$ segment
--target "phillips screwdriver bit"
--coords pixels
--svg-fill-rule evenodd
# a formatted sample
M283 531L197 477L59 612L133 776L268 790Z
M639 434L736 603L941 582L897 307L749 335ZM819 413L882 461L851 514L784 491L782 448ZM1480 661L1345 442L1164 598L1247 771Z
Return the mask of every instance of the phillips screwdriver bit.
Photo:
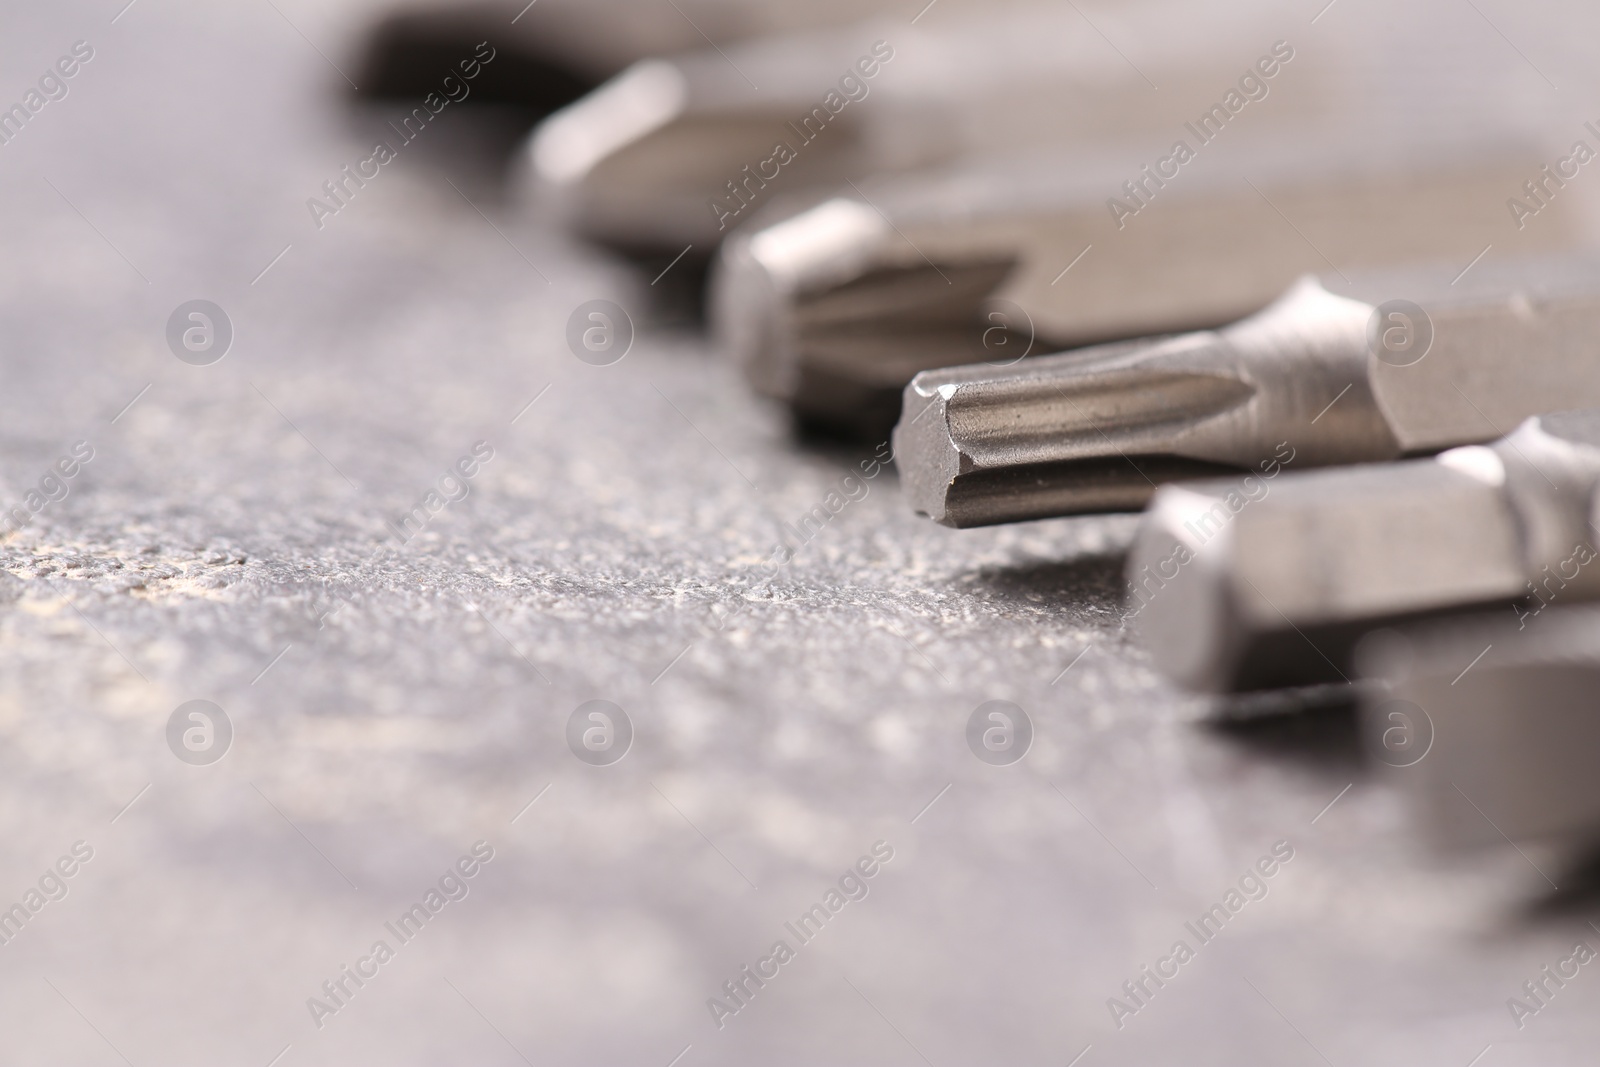
M744 228L725 243L712 279L711 310L720 343L759 392L786 402L801 418L881 433L899 413L903 387L920 370L986 361L1003 365L1022 357L1101 341L1218 326L1261 309L1306 271L1378 269L1441 259L1464 264L1507 230L1501 193L1519 175L1537 167L1538 146L1512 140L1448 147L1411 139L1384 149L1366 132L1354 146L1332 137L1285 138L1256 149L1231 148L1211 169L1181 174L1163 188L1148 182L1148 209L1120 222L1106 208L1125 165L1116 158L1086 156L994 161L833 199L764 226ZM1529 231L1524 249L1532 253L1569 250L1587 235L1576 195L1551 205L1567 221ZM996 380L1032 372L1025 366L988 370Z
M1242 102L1239 81L1260 101L1229 130L1233 140L1318 119L1327 111L1327 81L1279 35L1281 9L1265 0L1202 9L1184 0L1137 0L1103 13L1139 40L1140 68L1131 67L1072 6L1032 3L947 13L916 26L888 19L839 30L780 36L643 61L543 123L529 143L530 187L580 234L628 250L676 252L691 243L707 255L728 232L777 196L1024 146L1085 145L1155 138L1164 151L1187 117L1196 120L1230 90ZM1246 50L1237 70L1217 71L1215 55ZM1159 94L1141 70L1159 79ZM1233 116L1224 108L1216 128Z
M1158 669L1184 687L1224 693L1348 680L1353 643L1364 633L1398 619L1497 603L1526 617L1549 600L1578 601L1600 597L1600 566L1593 566L1600 473L1600 408L1531 417L1495 444L1457 447L1432 458L1318 471L1287 471L1307 458L1291 432L1274 459L1243 480L1209 481L1161 488L1141 521L1128 562L1132 618Z
M1254 471L1287 443L1298 468L1388 460L1494 439L1531 414L1600 403L1600 258L1589 256L1482 263L1452 283L1453 265L1353 277L1305 277L1272 306L1227 328L1030 359L1011 367L973 366L920 373L905 390L904 412L894 438L897 464L912 508L948 526L962 527L1099 511L1136 510L1148 501L1162 482L1231 470Z
M1378 760L1401 769L1391 776L1405 794L1422 830L1434 844L1446 848L1490 845L1505 840L1546 840L1587 847L1600 841L1600 776L1593 771L1600 745L1600 612L1592 607L1557 607L1534 623L1493 615L1415 625L1375 634L1357 650L1357 664L1364 682L1372 683L1363 700L1363 718L1370 749Z

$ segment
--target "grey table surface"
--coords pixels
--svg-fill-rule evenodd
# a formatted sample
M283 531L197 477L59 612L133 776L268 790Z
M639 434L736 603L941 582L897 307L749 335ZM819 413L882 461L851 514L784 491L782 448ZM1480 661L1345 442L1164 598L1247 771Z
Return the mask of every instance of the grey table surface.
M1566 884L1562 857L1501 851L1439 860L1420 845L1390 781L1364 768L1347 713L1334 710L1225 728L1154 675L1124 626L1119 569L1133 519L1119 516L951 532L909 515L885 470L773 576L764 566L780 536L875 450L801 445L691 328L664 315L638 268L570 241L505 195L482 148L482 118L451 108L319 230L305 204L345 164L366 157L385 116L341 103L341 64L368 13L361 5L78 1L4 11L0 92L17 96L80 38L96 55L1 153L0 495L11 508L80 440L94 457L0 552L0 906L21 902L76 841L94 853L0 950L0 1063L11 1064L980 1064L1431 1064L1592 1063L1600 980L1585 970L1519 1030L1505 1001L1595 931L1595 901ZM568 316L598 297L632 309L640 336L620 363L591 367L567 349ZM580 763L565 743L568 716L591 698L624 707L637 732L627 758L604 768ZM994 698L1028 710L1037 738L1020 763L990 767L966 748L968 715ZM194 297L221 304L237 335L221 362L191 367L167 349L168 314ZM168 717L193 698L224 707L235 734L221 761L192 767L167 748ZM465 497L403 543L390 526L479 440L494 450ZM894 857L809 943L786 930L879 841ZM1294 856L1208 944L1186 930L1280 840ZM387 931L478 840L494 857L406 944ZM1182 938L1197 954L1121 1026L1106 1003ZM721 1026L706 1002L782 938L795 955ZM307 1002L382 939L395 956L321 1018Z

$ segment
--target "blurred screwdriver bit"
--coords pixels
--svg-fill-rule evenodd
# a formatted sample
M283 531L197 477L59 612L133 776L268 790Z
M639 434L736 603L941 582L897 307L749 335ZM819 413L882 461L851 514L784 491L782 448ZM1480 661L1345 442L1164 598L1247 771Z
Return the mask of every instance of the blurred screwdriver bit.
M1354 643L1361 634L1397 619L1525 598L1585 600L1600 596L1600 567L1592 567L1600 481L1600 409L1535 416L1492 445L1455 448L1429 459L1306 472L1283 471L1306 460L1292 431L1273 461L1243 480L1213 481L1161 488L1144 516L1128 561L1134 618L1157 668L1178 683L1201 691L1226 692L1347 680ZM1506 362L1500 385L1511 390L1520 365ZM1593 395L1600 379L1591 368L1588 391Z
M1020 357L1100 341L1216 326L1261 309L1307 271L1366 269L1458 258L1457 270L1507 230L1502 191L1521 174L1537 169L1538 148L1518 140L1449 146L1406 143L1386 149L1364 134L1358 148L1330 137L1286 138L1258 149L1235 149L1211 169L1182 174L1163 189L1149 183L1148 209L1119 223L1106 208L1126 165L1104 157L1010 160L895 183L860 195L836 198L765 226L740 229L724 246L712 280L711 313L721 342L758 391L787 402L802 418L878 431L899 415L902 389L920 370L986 361L1003 365ZM1526 249L1556 252L1591 236L1574 197L1551 205L1566 221L1528 232ZM1000 379L1027 369L991 370Z
M1440 847L1482 846L1506 840L1551 840L1588 847L1600 842L1600 776L1593 771L1600 738L1600 614L1593 607L1559 607L1528 626L1508 614L1415 625L1372 635L1358 650L1357 661L1363 679L1375 683L1364 699L1363 716L1371 750L1379 761L1404 769L1391 777L1405 792L1425 834Z
M1600 256L1481 263L1452 284L1453 264L1340 279L1304 277L1272 306L1227 328L1029 359L1010 367L975 366L923 372L905 390L904 413L894 436L896 461L912 508L947 526L963 527L1072 514L1138 509L1163 481L1254 469L1288 443L1297 468L1387 460L1492 439L1530 415L1600 402Z
M437 3L399 8L383 16L368 34L355 77L363 96L416 98L438 89L438 81L485 40L497 50L496 60L475 83L472 100L520 105L538 118L572 102L643 57L702 47L707 37L723 42L771 33L854 22L875 10L899 10L895 0L812 0L804 4L734 0L676 0L675 4L629 0L510 0L506 2Z
M1185 0L1140 0L1097 13L1095 25L1123 24L1122 33L1139 41L1140 68L1133 67L1071 5L1029 4L947 13L918 25L887 19L836 31L780 36L641 62L581 101L545 120L528 149L533 187L584 236L632 250L677 252L692 243L706 255L729 230L774 196L885 172L903 171L1000 149L1126 141L1143 133L1165 140L1191 110L1197 116L1246 74L1273 105L1259 104L1251 118L1257 135L1323 114L1326 88L1286 42L1277 41L1274 5L1258 0L1203 11ZM1244 50L1246 58L1219 71L1215 56ZM1256 71L1257 52L1273 79Z

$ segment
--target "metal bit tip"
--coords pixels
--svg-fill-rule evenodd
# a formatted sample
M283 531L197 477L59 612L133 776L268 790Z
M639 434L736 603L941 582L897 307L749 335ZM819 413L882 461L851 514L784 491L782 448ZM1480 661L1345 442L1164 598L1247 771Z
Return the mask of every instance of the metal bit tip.
M1175 431L1246 402L1254 394L1250 383L1223 374L1139 365L1162 362L1163 350L1193 350L1194 337L1169 342L1133 341L1031 360L1003 369L983 365L928 371L917 375L905 391L902 419L894 434L897 462L912 508L943 524L959 528L1060 515L1140 509L1163 481L1225 473L1234 467L1172 452Z
M1289 449L1306 465L1391 458L1399 449L1366 384L1365 328L1371 307L1331 293L1308 276L1267 309L1222 330L1114 343L1002 366L980 365L923 372L907 386L895 453L914 509L946 525L963 527L1060 515L1139 509L1163 482L1255 469Z

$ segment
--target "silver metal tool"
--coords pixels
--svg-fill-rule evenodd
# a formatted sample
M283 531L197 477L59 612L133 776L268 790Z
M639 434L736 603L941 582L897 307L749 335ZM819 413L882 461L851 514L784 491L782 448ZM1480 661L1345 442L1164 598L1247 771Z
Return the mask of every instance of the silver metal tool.
M1223 692L1348 680L1352 644L1363 633L1400 618L1494 603L1527 615L1546 600L1579 601L1600 596L1600 566L1593 566L1600 502L1600 409L1532 417L1494 445L1457 447L1431 459L1303 472L1294 470L1305 458L1295 434L1287 434L1274 457L1244 479L1169 486L1157 492L1141 523L1128 563L1130 610L1156 667L1173 680L1195 690ZM1591 387L1599 381L1590 357Z
M712 278L712 318L721 340L759 391L790 404L804 420L876 435L899 410L898 390L916 371L978 361L1010 362L1023 350L1038 354L1103 341L1216 326L1260 309L1305 271L1348 272L1436 259L1454 262L1451 277L1494 242L1497 255L1528 255L1599 244L1600 191L1571 181L1545 203L1537 222L1510 233L1506 193L1545 173L1551 139L1546 111L1529 106L1532 73L1491 48L1470 27L1439 12L1357 1L1340 5L1340 20L1320 22L1314 42L1283 43L1287 61L1270 60L1248 84L1262 99L1229 101L1239 111L1219 129L1217 49L1201 46L1210 87L1167 104L1153 122L1127 120L1119 111L1141 100L1139 85L1092 97L1087 113L1119 118L1113 129L1052 130L1042 122L1019 142L913 176L889 174L771 209L725 241ZM1175 49L1168 66L1181 69L1186 54L1173 40L1207 44L1209 8L1191 7L1153 35ZM938 72L963 89L965 67Z
M1230 91L1243 102L1239 81L1260 98L1246 122L1242 112L1229 139L1262 136L1322 117L1331 94L1315 63L1280 39L1281 7L1264 0L1201 8L1184 0L1140 0L1097 12L1093 23L1071 5L1035 3L939 10L918 24L890 18L835 31L777 37L640 62L589 96L547 119L529 143L530 185L582 235L627 248L676 252L692 243L704 253L777 196L1019 147L1137 142L1139 151L1166 150L1187 119L1197 122ZM1136 68L1095 29L1138 43ZM1239 54L1238 65L1219 69L1215 56ZM1211 123L1219 128L1235 119L1225 107Z
M1114 216L1107 203L1124 174L1138 172L1118 157L1086 155L995 161L873 187L737 233L724 245L712 281L711 309L719 340L758 391L784 401L808 419L880 430L898 414L902 387L920 370L988 361L995 381L1032 374L1015 359L1099 341L1215 326L1258 311L1306 271L1344 272L1443 259L1452 275L1509 230L1502 192L1539 164L1542 148L1522 140L1447 145L1412 137L1385 146L1369 131L1346 143L1336 137L1286 138L1256 147L1229 144L1227 155L1156 186L1136 216ZM1566 220L1528 231L1520 244L1524 251L1556 251L1600 239L1582 215L1582 193L1551 204ZM965 371L938 382L975 380Z
M546 121L529 143L529 184L583 235L634 249L678 252L691 243L703 254L772 199L875 175L959 160L1051 150L1077 154L1116 149L1123 165L1096 200L1123 195L1124 182L1147 184L1180 138L1205 157L1225 156L1248 144L1294 134L1304 148L1328 137L1356 157L1387 142L1434 141L1446 131L1544 132L1549 110L1532 102L1547 86L1499 40L1424 3L1397 6L1384 0L1343 0L1339 14L1308 31L1272 0L1199 5L1183 0L1130 0L1062 5L1040 0L1003 4L944 1L917 18L885 18L836 31L771 37L645 61Z
M1533 620L1515 618L1508 612L1375 634L1357 650L1358 668L1371 687L1362 703L1365 731L1376 759L1397 768L1389 777L1404 791L1426 835L1443 847L1486 846L1506 840L1548 840L1588 847L1600 839L1600 777L1593 768L1600 751L1600 612L1591 607L1557 607Z
M1251 471L1289 445L1299 468L1385 460L1493 439L1532 414L1600 402L1600 256L1484 263L1452 282L1453 264L1343 279L1306 277L1266 310L1223 329L1069 352L1000 368L980 366L923 372L905 389L904 412L894 437L897 465L912 508L955 528L1143 506L1162 482L1231 470Z

